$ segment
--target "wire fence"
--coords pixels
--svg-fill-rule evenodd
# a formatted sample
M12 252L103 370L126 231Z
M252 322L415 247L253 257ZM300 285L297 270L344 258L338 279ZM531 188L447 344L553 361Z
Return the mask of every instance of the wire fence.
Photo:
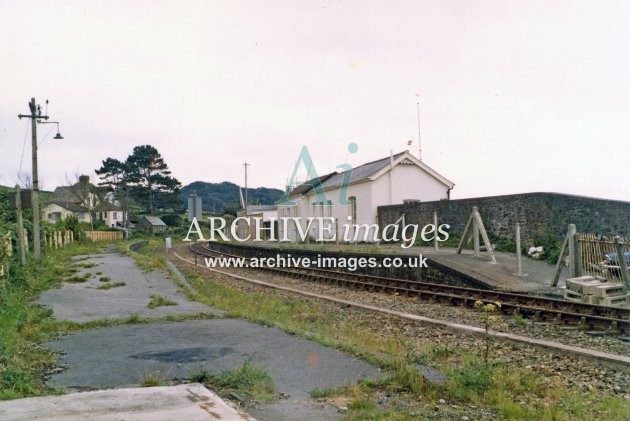
M582 233L578 235L578 243L582 273L584 275L590 275L603 277L612 282L622 282L621 271L619 260L613 238L612 236L606 236ZM620 240L624 254L630 253L630 239L626 237L621 237Z

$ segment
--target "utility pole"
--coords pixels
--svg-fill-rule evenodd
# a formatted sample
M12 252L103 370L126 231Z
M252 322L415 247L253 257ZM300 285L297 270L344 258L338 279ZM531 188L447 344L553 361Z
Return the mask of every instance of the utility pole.
M46 120L50 117L46 115L41 115L41 107L37 105L33 97L29 103L30 112L32 113L25 115L19 113L18 118L31 118L32 144L32 195L33 233L34 256L36 260L40 260L41 256L40 222L39 195L38 173L37 152L37 120L41 119Z

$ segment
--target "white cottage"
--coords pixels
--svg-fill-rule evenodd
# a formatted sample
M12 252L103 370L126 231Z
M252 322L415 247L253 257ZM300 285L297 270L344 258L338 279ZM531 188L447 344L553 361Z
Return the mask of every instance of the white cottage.
M115 201L111 192L105 187L96 186L90 183L89 176L81 176L76 184L69 186L65 186L57 187L53 193L48 204L41 210L46 221L53 224L60 220L64 219L70 215L74 215L78 218L80 222L90 223L94 220L102 220L109 227L115 227L123 224L124 217L123 210Z
M342 204L340 198L344 178L350 175L345 173L331 173L298 186L290 192L289 198L295 205L278 207L278 218L299 218L303 231L307 228L307 217L332 217L337 221L332 232L327 233L329 238L337 234L338 238L343 239L341 227L345 224L354 225L377 224L377 206L397 204L418 201L434 201L450 198L450 192L455 184L406 151L391 156L367 163L353 169L345 196L350 204ZM279 239L284 237L297 242L300 238L299 228L293 223L285 224L279 223ZM328 204L316 204L318 185L325 194ZM318 238L317 225L312 223L308 235L312 238ZM350 228L349 237L354 238L354 229Z

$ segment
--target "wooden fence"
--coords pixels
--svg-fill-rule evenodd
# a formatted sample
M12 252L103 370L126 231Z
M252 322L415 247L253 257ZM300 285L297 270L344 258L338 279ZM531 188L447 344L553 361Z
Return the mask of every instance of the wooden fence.
M606 264L606 255L617 252L612 236L605 236L590 234L578 234L578 241L581 271L583 275L589 274L604 277L609 281L617 282L621 282L621 276L620 269L615 267L619 265L618 261L611 264ZM621 237L620 240L624 252L630 252L630 239Z
M124 235L123 231L84 231L87 238L93 241L105 241L122 240Z

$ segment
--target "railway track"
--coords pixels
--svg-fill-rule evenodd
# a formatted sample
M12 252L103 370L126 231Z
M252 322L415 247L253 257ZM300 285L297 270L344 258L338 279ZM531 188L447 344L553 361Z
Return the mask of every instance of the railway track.
M625 334L630 333L630 309L626 308L601 306L523 294L463 287L436 283L379 277L363 274L315 268L281 268L260 267L256 269L279 275L312 282L317 282L368 291L402 295L427 300L461 306L473 307L477 300L485 303L500 302L502 313L510 315L517 314L536 320L569 325L577 325L590 330L609 330ZM239 258L243 257L212 250L206 243L189 246L192 252L207 257L221 256Z

